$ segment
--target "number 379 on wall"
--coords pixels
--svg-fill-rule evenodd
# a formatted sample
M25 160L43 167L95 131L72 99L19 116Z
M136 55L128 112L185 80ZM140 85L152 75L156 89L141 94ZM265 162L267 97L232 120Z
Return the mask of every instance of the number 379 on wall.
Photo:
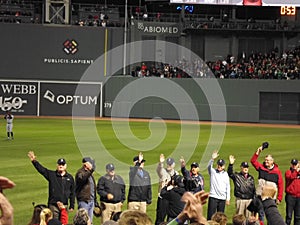
M291 16L295 16L296 14L296 6L281 6L280 9L280 14L282 15Z

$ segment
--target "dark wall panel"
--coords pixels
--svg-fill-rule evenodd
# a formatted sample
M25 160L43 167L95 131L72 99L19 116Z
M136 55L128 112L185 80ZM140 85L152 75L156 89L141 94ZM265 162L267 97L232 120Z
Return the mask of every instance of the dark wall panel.
M192 114L189 114L189 110L193 107L197 108L198 115L200 120L212 120L212 109L222 109L224 106L226 110L226 120L236 122L271 122L275 121L276 123L285 122L299 124L299 98L300 88L299 90L300 81L296 80L292 81L274 80L217 80L222 93L221 94L225 102L213 103L209 102L209 98L214 97L214 91L217 95L217 90L212 90L212 96L207 96L207 90L204 89L212 83L211 79L172 79L172 81L186 92L194 102L190 105L184 96L177 96L178 91L178 89L167 89L163 90L165 96L176 96L170 103L164 99L153 96L149 96L146 98L141 97L145 90L150 86L154 89L162 80L158 78L154 78L140 79L139 86L130 92L130 96L121 102L115 101L115 96L120 92L122 88L126 88L131 82L135 82L140 78L120 77L115 77L106 82L104 87L105 101L112 107L104 108L104 116L112 116L111 110L115 105L122 105L123 109L129 110L131 113L129 117L148 118L159 116L166 119L180 119L177 108L182 107L186 110L182 119L192 119ZM127 116L121 108L113 116L120 117L127 117ZM140 98L137 103L133 103L132 99ZM263 95L260 93L268 93Z
M10 79L32 79L55 80L79 80L84 72L91 64L95 60L104 53L105 39L105 28L101 28L72 26L65 26L26 24L19 26L19 24L0 24L1 35L0 50L0 77ZM123 39L123 28L110 28L113 32L108 31L108 40L112 41L108 44L108 50L121 44ZM115 37L110 39L110 35Z

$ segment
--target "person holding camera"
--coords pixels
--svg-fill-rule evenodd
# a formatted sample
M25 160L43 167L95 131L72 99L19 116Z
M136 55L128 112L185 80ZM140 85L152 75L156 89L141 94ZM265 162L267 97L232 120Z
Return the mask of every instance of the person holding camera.
M285 221L287 225L290 225L292 220L293 212L294 214L294 225L300 225L300 167L299 163L297 159L292 159L290 168L285 172L285 180L286 185L285 190L286 194L285 198L286 204L286 219Z
M199 172L199 165L197 162L193 162L191 165L191 167L190 171L187 170L185 161L183 157L182 156L180 160L181 166L181 172L184 178L184 182L186 190L192 192L192 193L196 193L202 190L204 190L204 178Z
M269 154L265 156L264 162L262 163L258 162L258 158L261 153L264 149L268 148L268 144L269 143L265 142L258 148L254 154L251 159L251 162L254 167L258 172L258 184L256 190L256 194L258 197L261 196L262 190L265 185L273 186L276 190L276 194L274 196L274 200L276 200L276 204L278 204L282 201L283 193L283 181L282 174L277 164L274 163L274 159L272 155ZM259 213L259 217L260 221L264 222L264 213L265 212L261 211Z
M233 165L235 161L235 157L231 154L229 157L229 165L227 170L229 177L233 180L234 188L234 195L236 198L236 212L237 214L241 214L248 218L251 216L251 213L247 208L251 201L254 197L255 193L255 181L253 176L249 174L249 166L248 162L242 162L240 168L240 172L234 172L233 169Z

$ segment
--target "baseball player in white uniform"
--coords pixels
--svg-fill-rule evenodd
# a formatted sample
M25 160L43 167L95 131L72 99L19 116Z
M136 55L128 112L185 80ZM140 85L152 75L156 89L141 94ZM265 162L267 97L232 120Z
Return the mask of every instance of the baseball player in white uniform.
M9 112L11 111L7 111L5 117L4 115L4 119L6 119L7 123L6 127L8 140L9 139L14 139L13 133L12 128L13 130L13 122L14 116Z

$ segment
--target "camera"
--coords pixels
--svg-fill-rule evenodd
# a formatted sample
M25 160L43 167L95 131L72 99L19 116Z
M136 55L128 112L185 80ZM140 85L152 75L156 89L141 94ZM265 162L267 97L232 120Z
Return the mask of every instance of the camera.
M262 150L263 150L269 147L269 143L267 142L263 142L262 145Z

